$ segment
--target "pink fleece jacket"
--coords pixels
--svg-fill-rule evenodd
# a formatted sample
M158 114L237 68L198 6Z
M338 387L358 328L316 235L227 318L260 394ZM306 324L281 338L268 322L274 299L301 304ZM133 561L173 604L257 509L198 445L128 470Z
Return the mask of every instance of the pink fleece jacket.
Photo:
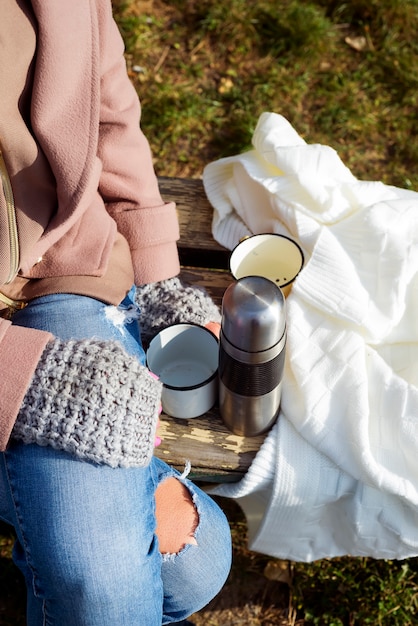
M139 127L140 107L136 93L126 73L123 42L112 16L111 2L101 0L73 0L69 3L52 0L31 0L38 25L38 36L34 86L32 96L31 119L33 130L51 166L57 185L58 209L41 238L22 257L21 272L33 278L75 274L100 275L105 271L117 230L124 235L130 247L136 284L144 284L165 279L178 274L179 266L176 242L180 234L174 203L164 203L159 192L148 143ZM15 327L5 320L0 321L0 450L5 449L21 403L43 349L50 337L49 333Z

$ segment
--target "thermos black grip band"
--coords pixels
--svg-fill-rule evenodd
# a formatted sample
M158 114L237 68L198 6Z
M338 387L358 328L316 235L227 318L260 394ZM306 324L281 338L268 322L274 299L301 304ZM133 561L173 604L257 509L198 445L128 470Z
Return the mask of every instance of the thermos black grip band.
M284 365L285 353L284 349L275 357L269 361L261 364L247 364L236 360L227 353L223 348L221 343L219 355L219 375L222 382L230 391L243 396L253 397L268 394L280 384L282 378Z

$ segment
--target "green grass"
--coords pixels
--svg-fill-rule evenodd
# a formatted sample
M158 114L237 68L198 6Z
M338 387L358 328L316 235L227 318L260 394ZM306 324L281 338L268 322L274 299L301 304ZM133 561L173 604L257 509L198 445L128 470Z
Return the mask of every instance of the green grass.
M147 4L133 1L125 3L115 2L115 14L126 38L128 66L143 105L143 127L151 142L157 171L161 175L200 176L205 165L212 160L248 149L257 119L262 112L268 110L283 114L308 142L319 142L333 146L356 176L414 189L418 187L417 161L418 47L418 4L416 0L358 0L344 1L311 0L230 0L227 4L214 0L177 0ZM360 51L347 44L356 37L363 37L363 46Z
M408 626L418 624L418 560L393 561L375 560L368 558L352 558L346 557L333 560L324 560L311 564L296 564L295 570L293 604L303 614L306 625L325 626L350 626L359 625L382 626Z

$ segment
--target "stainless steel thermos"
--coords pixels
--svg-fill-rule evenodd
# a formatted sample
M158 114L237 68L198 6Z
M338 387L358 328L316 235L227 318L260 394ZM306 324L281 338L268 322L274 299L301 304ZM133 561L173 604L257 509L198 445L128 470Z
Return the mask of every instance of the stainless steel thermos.
M219 393L220 413L227 427L237 435L254 436L262 433L269 429L277 419L280 405L286 338L285 299L280 289L270 280L257 276L248 276L238 280L228 287L223 296L219 356Z

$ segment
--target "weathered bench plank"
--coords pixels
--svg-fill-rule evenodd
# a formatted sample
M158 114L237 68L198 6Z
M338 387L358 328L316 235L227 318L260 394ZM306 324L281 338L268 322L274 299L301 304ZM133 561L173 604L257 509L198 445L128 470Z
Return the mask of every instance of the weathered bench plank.
M183 266L181 270L181 278L189 284L205 287L217 305L221 306L223 296L226 289L231 283L231 278L230 273L222 270L201 268L197 267L185 267Z
M215 482L231 482L239 480L245 473L264 440L264 436L252 437L240 437L230 432L223 423L217 405L203 417L187 420L175 419L162 414L159 432L163 442L156 450L157 456L182 471L187 460L191 461L192 471L191 476L202 481ZM212 209L205 195L202 181L197 179L159 178L160 189L164 199L176 201L180 227L180 240L178 246L182 266L181 277L188 283L205 287L217 304L221 304L224 292L233 279L227 268L230 253L217 243L211 235Z
M180 234L179 249L190 248L195 250L198 245L203 245L206 250L212 250L225 253L225 249L216 242L211 235L211 227L213 210L205 194L202 181L199 179L188 179L159 177L159 185L162 196L168 201L175 201L178 213L180 228Z
M162 416L159 432L163 442L157 450L157 456L182 471L188 459L191 463L191 477L208 482L235 482L243 476L251 463L263 440L261 437L248 438L235 435L226 429L221 420L216 407L203 417L185 420Z
M183 266L192 266L223 269L227 270L228 266L229 252L215 241L211 235L211 227L213 210L205 194L202 181L198 179L164 178L159 178L160 189L163 197L176 203L180 227L180 238L178 245L180 260Z

